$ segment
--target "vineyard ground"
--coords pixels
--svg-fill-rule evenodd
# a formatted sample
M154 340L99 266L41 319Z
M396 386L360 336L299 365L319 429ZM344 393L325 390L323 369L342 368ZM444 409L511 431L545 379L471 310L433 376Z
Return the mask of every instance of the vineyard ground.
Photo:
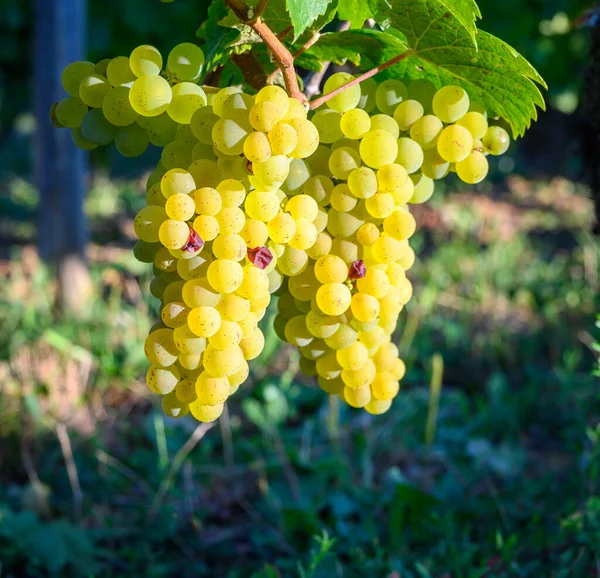
M593 375L599 243L590 235L592 208L584 190L567 180L529 181L516 177L478 193L450 190L437 194L429 207L416 212L423 229L416 238L415 297L404 314L396 339L410 369L392 411L377 419L338 407L296 373L298 361L291 349L280 347L271 331L248 385L236 395L224 419L202 437L191 421L166 421L147 395L143 381L145 361L140 345L157 311L147 298L148 271L132 257L133 233L131 217L139 206L139 182L115 182L98 176L86 204L92 227L91 272L97 289L82 320L52 318L52 279L32 248L34 193L23 181L11 183L0 257L0 560L2 575L14 576L285 577L458 578L476 576L600 576L600 443L598 382ZM436 352L444 358L443 385L432 444L425 443L428 419L436 417L430 389L431 359Z

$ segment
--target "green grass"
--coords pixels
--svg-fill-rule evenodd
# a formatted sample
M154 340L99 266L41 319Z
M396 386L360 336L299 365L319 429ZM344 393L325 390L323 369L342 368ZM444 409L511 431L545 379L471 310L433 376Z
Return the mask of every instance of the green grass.
M131 244L114 225L117 215L131 215L139 200L135 185L99 181L87 203L95 240L111 231L112 245L93 246L91 270L96 290L82 319L55 318L52 311L54 279L29 248L14 251L0 282L0 559L6 576L112 576L264 578L289 577L397 578L546 577L596 576L600 571L600 442L597 352L598 241L590 236L589 200L572 184L514 182L509 190L492 198L443 193L419 217L427 225L414 241L419 258L410 274L416 289L395 336L409 368L401 393L389 414L376 418L335 404L297 372L297 356L268 333L266 352L255 366L250 381L234 397L225 418L204 434L192 420L173 421L164 418L142 383L146 364L141 345L157 308L148 298L148 271L134 261L127 247ZM11 206L35 206L34 194L22 185L12 188ZM31 224L14 221L26 240Z

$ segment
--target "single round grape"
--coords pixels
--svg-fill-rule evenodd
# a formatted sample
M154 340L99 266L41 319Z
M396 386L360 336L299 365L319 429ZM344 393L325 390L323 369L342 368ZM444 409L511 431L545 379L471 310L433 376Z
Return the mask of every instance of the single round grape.
M216 238L219 233L219 224L214 216L206 215L200 215L194 220L193 227L194 229L204 241L211 241Z
M340 257L347 263L351 263L358 259L358 246L352 239L342 238L333 238L330 253Z
M365 207L370 216L376 219L384 219L390 215L396 207L394 198L390 193L384 192L379 192L365 200Z
M319 132L313 123L305 118L295 118L286 122L296 130L298 141L297 146L290 154L291 157L304 159L310 157L317 149L319 145Z
M129 87L135 81L136 77L130 66L130 61L128 57L120 56L115 58L114 58L108 63L106 75L113 87Z
M481 139L484 151L495 156L502 155L508 150L510 143L510 138L507 132L502 127L496 126L490 126L488 129L482 139Z
M234 120L221 118L216 122L212 129L212 137L214 145L219 151L228 155L239 155L243 153L244 140L249 134L249 128L240 124Z
M346 213L336 211L332 209L329 213L327 224L327 231L334 237L349 237L353 236L364 222L365 221L356 215L356 210Z
M314 224L307 219L302 218L297 220L296 221L296 232L293 238L289 241L289 245L295 249L306 250L310 248L316 241L318 232Z
M467 113L455 122L455 123L468 129L474 139L482 139L488 130L488 124L487 119L482 113L472 111Z
M396 358L393 363L392 367L389 369L389 373L397 380L401 380L404 376L406 372L406 367L404 363L400 358Z
M177 359L179 352L173 337L174 333L172 329L166 328L153 331L149 334L144 343L144 352L146 357L151 364L162 367L168 367L174 364Z
M340 139L343 135L341 127L341 123L342 115L338 112L330 108L324 108L317 111L314 115L311 120L314 125L318 130L320 143L333 143Z
M443 124L437 116L430 115L426 115L417 120L410 128L410 137L425 150L434 148L437 144L440 135L443 129Z
M57 119L62 126L69 128L75 128L80 126L84 118L88 112L88 108L79 97L66 97L59 101L55 109L55 114Z
M308 256L305 250L299 250L289 246L286 246L282 255L277 258L277 267L280 271L282 273L287 276L293 276L302 272L307 265L308 261Z
M190 195L195 204L195 212L201 215L205 215L216 216L222 210L222 199L217 190L210 187L204 187L195 191Z
M167 113L164 113L157 116L149 117L140 116L137 120L138 124L147 131L150 143L156 146L164 147L175 139L177 131L177 124L169 117Z
M424 114L424 108L419 101L408 99L410 100L405 100L398 105L394 111L393 116L397 123L401 131L408 131L416 121L420 119Z
M212 130L219 118L214 112L212 106L205 106L196 110L193 115L190 122L190 128L194 136L202 143L208 145L212 145Z
M304 194L293 196L287 203L285 210L296 220L303 218L312 221L317 217L318 211L318 204L313 198Z
M73 142L79 149L88 151L97 148L98 146L97 144L87 140L83 135L80 127L70 128L71 137Z
M412 214L407 209L398 208L389 216L384 220L383 225L384 231L396 239L401 240L405 240L411 237L414 233L416 229L416 223Z
M256 102L269 102L274 104L280 111L280 120L284 118L288 111L290 99L284 89L275 85L269 85L260 89L256 96Z
M242 297L234 293L230 293L223 296L217 307L222 318L230 321L239 322L247 316L250 312L251 305L249 300Z
M159 229L161 225L167 218L166 212L162 207L154 206L148 206L141 209L137 214L133 221L134 230L139 239L152 243L156 243L159 239Z
M180 378L179 372L175 366L173 366L166 368L155 366L150 366L146 375L146 382L150 390L154 393L161 395L167 394L174 390Z
M227 349L239 344L242 339L242 330L239 324L236 322L225 320L221 320L218 331L208 338L209 344L216 349L221 350Z
M102 110L106 119L112 124L119 127L129 125L136 121L139 115L133 108L130 102L129 95L130 91L127 87L117 86L109 90L105 96L102 105Z
M391 405L391 400L384 401L373 398L363 407L367 412L373 415L381 415L385 413L390 409Z
M267 274L262 270L252 264L250 264L243 267L243 280L236 292L243 297L251 300L262 295L266 292L268 292L268 281Z
M352 171L361 165L360 155L354 149L347 147L342 147L332 151L329 161L329 168L332 175L336 178L346 180Z
M342 116L340 123L341 132L348 138L355 140L362 138L365 134L371 130L371 119L368 113L359 108L346 111Z
M384 372L380 373L377 373L371 385L371 391L374 398L383 401L387 401L393 399L398 394L399 388L398 382L391 373Z
M141 127L135 123L128 126L120 127L116 132L114 141L117 151L124 156L130 158L139 156L145 152L149 143L149 138L147 132Z
M361 95L361 88L359 83L343 90L335 96L329 99L326 103L327 107L342 113L354 108L358 105ZM338 72L330 76L325 82L323 90L324 95L328 94L352 81L354 77L350 74L345 72Z
M158 49L150 45L142 45L135 48L132 52L129 58L129 63L132 71L137 77L149 75L159 75L161 71L163 62L162 57Z
M373 256L378 263L390 263L396 261L402 251L402 246L398 240L390 234L384 233L374 242L371 248Z
M473 147L473 138L468 130L462 126L452 125L445 128L440 135L437 145L437 149L441 157L445 160L452 163L461 161L467 158L471 152Z
M238 345L224 350L219 350L209 345L204 353L204 366L206 371L211 375L215 377L227 377L235 373L243 364L244 360L242 351Z
M372 77L365 80L360 83L361 91L361 96L357 105L357 107L362 109L369 113L375 109L376 105L375 96L377 85L377 81Z
M103 76L97 74L93 74L82 79L79 88L78 97L88 106L94 108L100 108L105 97L111 87L108 79Z
M303 347L309 344L313 341L314 337L308 330L306 326L305 315L297 315L288 320L285 326L284 332L286 341L292 345L298 347Z
M166 326L174 329L186 323L189 310L183 302L169 302L164 305L161 311L161 320Z
M356 370L363 366L367 362L368 356L367 348L360 342L357 341L348 347L343 349L338 349L336 352L336 358L340 366L344 369Z
M316 297L317 304L322 312L328 315L339 315L343 313L349 308L351 300L351 293L347 286L341 283L328 283L323 285L318 289Z
M371 131L376 130L384 130L388 132L393 135L395 139L399 138L400 133L400 129L398 124L392 116L384 114L378 114L371 117Z
M69 64L63 69L61 76L61 83L66 92L71 96L75 97L79 97L79 91L80 85L83 79L95 73L95 66L92 62L84 61L77 61Z
M270 142L266 134L258 131L249 134L244 142L243 149L243 153L248 160L253 163L259 163L267 161L270 157L272 153Z
M170 249L181 249L187 242L190 232L189 227L186 222L170 219L166 219L161 225L159 231L159 240L164 246Z
M360 292L369 294L378 299L382 299L388 292L391 285L385 272L379 269L367 269L365 276L357 280L357 287Z
M206 159L199 159L192 162L187 171L191 174L197 188L207 187L216 188L221 181L221 173L216 162Z
M314 265L314 273L319 282L323 284L330 283L342 283L348 278L348 268L345 262L341 258L334 255L326 255L319 258Z
M264 334L257 326L254 331L248 336L241 340L239 346L242 351L243 357L247 361L257 358L264 349L265 339Z
M189 329L197 336L207 338L215 334L219 329L221 322L221 317L218 311L214 307L206 306L200 306L190 310L188 315L187 322Z
M116 133L116 128L106 120L101 110L97 109L92 109L85 115L81 123L81 131L84 138L88 141L98 145L107 145L113 140Z
M351 193L357 198L362 199L372 196L377 192L377 178L375 172L371 169L367 167L358 167L349 174L347 178L347 185Z
M371 359L368 359L366 363L360 368L356 370L343 370L341 376L347 388L364 388L368 389L368 385L372 382L376 374L376 370L374 364Z
M284 155L273 155L266 161L262 163L253 163L253 171L256 179L266 187L280 187L285 181L289 174L290 164L290 159Z
M294 98L288 97L288 104L289 106L288 111L284 117L283 120L287 121L298 118L299 119L307 119L307 111L304 105L298 100Z
M364 293L357 293L352 296L351 307L351 311L356 319L362 322L369 322L377 319L380 309L379 301L371 295Z
M194 200L189 195L179 193L170 196L167 200L165 206L165 210L169 218L181 221L186 221L191 219L195 212L195 207Z
M450 163L441 157L436 147L435 149L430 149L424 152L424 161L421 167L421 170L424 175L434 180L438 180L444 178L449 172Z
M398 154L398 143L391 133L383 130L372 130L365 135L361 141L360 146L360 156L365 164L372 168L377 169L381 167L394 162Z
M245 216L243 211L238 207L223 207L216 216L219 226L220 234L225 235L230 235L239 233L243 229L245 222Z
M424 154L422 149L415 141L410 138L404 137L397 140L398 152L395 160L395 164L399 164L406 169L407 173L411 174L420 169L424 159Z
M206 423L212 422L219 418L224 409L224 404L210 405L203 405L197 400L189 404L189 411L195 419L201 422ZM166 0L171 1L173 0Z
M185 402L180 401L176 396L174 391L173 391L161 397L161 406L163 411L167 417L175 418L179 418L183 417L189 413L189 405ZM162 0L163 2L169 0Z
M258 131L268 133L281 119L280 110L276 104L268 101L263 101L261 102L256 102L251 109L249 115L249 121L252 127L253 128Z
M454 123L469 111L469 98L465 90L459 86L451 85L443 87L436 92L433 98L432 105L434 114L444 123Z
M331 207L338 211L346 212L351 210L357 205L357 198L352 193L348 185L344 183L340 183L333 188L330 198Z
M192 176L188 171L178 168L167 171L162 177L160 183L161 191L167 200L171 195L178 194L190 194L196 188L194 180Z
M312 259L318 259L320 256L328 254L330 252L332 244L332 239L330 235L324 232L319 232L317 239L311 248L307 250L308 256Z
M185 142L181 142L176 140L176 141L170 143L165 146L161 154L161 161L165 169L169 170L175 168L188 167L192 161L191 148L189 144Z
M376 98L377 108L384 114L392 115L397 106L408 97L408 92L406 86L401 81L394 79L387 79L380 83L376 91Z
M176 122L182 124L189 124L195 112L202 107L206 106L207 102L207 98L203 89L199 86L190 82L182 82L175 85L172 89L172 97L166 110L168 115Z
M167 70L171 73L180 81L197 81L200 77L204 64L204 53L199 47L191 43L180 43L173 48L169 54L167 60Z
M255 190L249 193L244 204L246 212L248 216L259 221L268 222L275 218L280 209L280 201L276 194L271 192L263 192Z
M488 162L485 156L480 152L475 151L469 154L468 158L456 163L456 170L457 174L462 181L469 184L475 184L481 182L487 175L489 168Z
M221 293L231 293L237 290L243 280L243 268L238 262L230 260L217 259L210 264L207 275L209 283L215 290Z
M380 234L379 228L375 224L371 223L364 223L358 230L356 234L357 241L364 246L370 246L376 241Z

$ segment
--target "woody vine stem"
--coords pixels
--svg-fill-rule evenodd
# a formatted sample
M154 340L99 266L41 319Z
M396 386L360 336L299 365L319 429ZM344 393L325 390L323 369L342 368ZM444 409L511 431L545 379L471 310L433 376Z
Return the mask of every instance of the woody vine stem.
M308 103L305 95L300 90L294 64L294 57L281 41L285 34L275 35L262 18L262 14L266 6L268 0L260 0L255 8L247 5L244 0L225 0L242 23L250 27L263 41L271 52L276 63L283 76L284 81L288 95L304 104L308 104L311 110L317 108L338 94L388 68L415 53L412 49L398 55L386 62L366 72L344 85L327 94L323 95ZM300 54L314 43L319 36L315 35L298 53Z

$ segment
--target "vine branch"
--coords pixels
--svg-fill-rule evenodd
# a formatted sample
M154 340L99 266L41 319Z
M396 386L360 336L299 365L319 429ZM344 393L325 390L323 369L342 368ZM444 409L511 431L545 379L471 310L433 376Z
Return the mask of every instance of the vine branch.
M351 81L327 94L323 95L316 99L310 102L310 109L313 110L317 108L335 96L349 88L358 84L363 81L388 68L408 57L414 54L414 50L407 50L384 63L358 76Z
M261 38L273 55L275 62L282 73L286 88L289 96L298 100L303 103L306 102L306 98L300 90L294 66L294 59L290 52L262 19L261 15L266 5L267 0L260 0L255 9L247 5L244 0L226 0L229 6L240 20L243 23L251 27L256 34Z

